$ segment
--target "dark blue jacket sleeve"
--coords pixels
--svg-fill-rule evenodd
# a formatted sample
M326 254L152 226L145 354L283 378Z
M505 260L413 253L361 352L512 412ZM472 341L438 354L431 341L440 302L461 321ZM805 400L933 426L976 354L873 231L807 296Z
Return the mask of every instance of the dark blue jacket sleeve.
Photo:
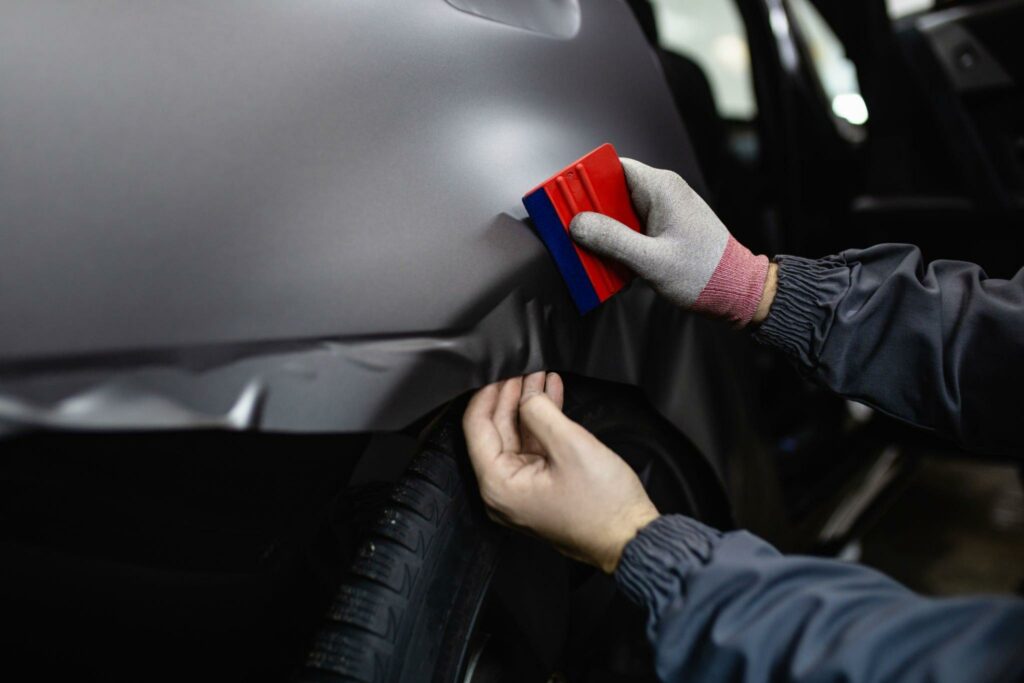
M1019 426L1024 385L1024 268L1009 280L990 278L977 265L953 261L936 261L926 266L918 249L908 245L886 244L815 260L780 255L778 292L766 321L755 331L755 338L788 354L805 373L842 395L949 438L974 451L1020 457L1022 440Z
M851 683L874 681L902 681L967 682L1024 680L1024 601L994 597L936 599L919 596L883 575L864 566L832 560L781 555L771 545L745 532L721 533L683 516L665 516L648 525L626 547L615 578L627 595L648 609L648 634L654 648L658 675L665 683L688 681L840 681Z
M649 610L648 629L663 682L683 681L1024 681L1024 601L998 597L935 599L919 596L870 568L833 560L781 555L767 543L745 532L721 533L683 516L655 520L627 545L615 577L626 594ZM942 260L925 267L918 249L902 245L882 245L818 260L779 257L779 288L768 317L754 336L790 355L803 371L843 395L978 450L1020 456L1020 397L1024 378L1024 269L1010 280L991 279L976 265Z

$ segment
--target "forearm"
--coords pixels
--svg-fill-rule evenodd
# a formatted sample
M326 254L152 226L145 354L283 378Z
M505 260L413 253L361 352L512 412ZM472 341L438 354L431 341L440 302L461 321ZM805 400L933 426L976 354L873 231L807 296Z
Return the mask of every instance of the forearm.
M769 681L841 680L848 681L917 680L981 681L1016 680L1024 673L1024 602L994 598L939 600L920 597L882 575L860 565L813 558L783 556L762 540L742 531L724 534L681 516L668 516L651 523L627 547L615 577L628 596L648 609L648 634L655 650L658 674L662 681L715 680Z
M838 393L873 406L890 415L954 439L975 450L1014 454L1022 440L1016 425L1017 402L1006 398L1020 394L1024 373L1024 270L1011 280L990 279L974 264L939 260L926 268L917 249L906 245L881 245L815 260L784 256L778 258L777 293L771 297L768 314L754 332L755 339L786 352L802 370Z

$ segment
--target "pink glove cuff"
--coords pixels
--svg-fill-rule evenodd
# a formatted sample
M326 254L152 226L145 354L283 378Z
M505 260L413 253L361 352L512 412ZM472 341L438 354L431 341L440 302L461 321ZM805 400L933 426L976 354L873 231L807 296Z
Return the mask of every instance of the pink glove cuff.
M765 255L756 256L730 235L722 257L711 277L694 304L693 310L732 321L737 327L745 327L753 317L762 298L769 268L769 260Z

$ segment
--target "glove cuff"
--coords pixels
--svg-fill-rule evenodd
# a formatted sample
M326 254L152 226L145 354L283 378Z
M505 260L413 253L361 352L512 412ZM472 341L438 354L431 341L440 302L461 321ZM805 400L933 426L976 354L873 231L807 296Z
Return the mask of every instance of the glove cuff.
M693 305L693 310L715 317L729 320L738 328L745 327L752 319L762 298L769 268L769 260L765 255L756 256L730 235L721 259L708 282Z

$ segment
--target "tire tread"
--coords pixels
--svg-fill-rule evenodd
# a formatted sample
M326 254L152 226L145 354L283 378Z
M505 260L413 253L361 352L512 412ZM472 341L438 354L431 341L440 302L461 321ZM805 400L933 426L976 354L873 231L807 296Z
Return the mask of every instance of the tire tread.
M418 454L388 496L380 513L370 525L350 567L349 574L338 589L296 680L302 682L341 680L363 683L386 683L389 659L395 647L400 627L431 545L447 508L459 492L459 471L453 457L440 449L429 449Z

